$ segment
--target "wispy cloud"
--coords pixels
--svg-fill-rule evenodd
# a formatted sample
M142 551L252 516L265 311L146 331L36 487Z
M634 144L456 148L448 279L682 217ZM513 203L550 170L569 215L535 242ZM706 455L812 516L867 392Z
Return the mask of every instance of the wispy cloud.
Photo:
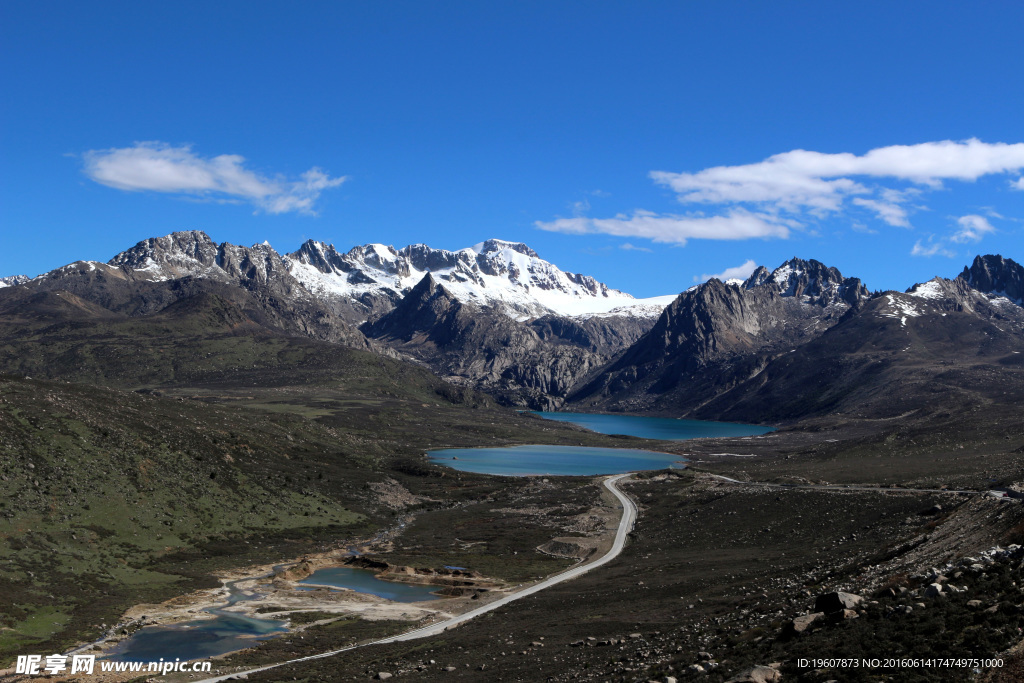
M558 219L548 222L539 221L535 225L542 230L572 234L606 234L622 236L647 238L655 242L684 245L688 239L739 240L755 238L787 238L791 226L773 216L757 214L742 210L737 210L721 216L686 216L637 211L631 216L620 214L613 218L603 219L580 217Z
M104 185L126 191L146 191L246 201L263 211L274 214L293 212L312 214L314 205L323 191L341 185L347 178L343 176L332 178L319 168L312 168L293 181L279 176L268 178L244 167L245 157L227 154L208 158L199 157L188 144L176 147L162 142L140 142L131 147L89 151L84 154L84 171L89 178Z
M922 240L918 240L914 245L910 253L914 256L932 257L930 256L940 255L952 258L956 256L955 252L947 249L941 241L933 241L930 237L927 244L922 244Z
M854 204L868 209L874 212L879 219L892 226L903 227L911 227L908 219L907 210L902 206L896 203L858 197L851 200Z
M958 229L955 234L950 237L953 242L962 243L979 241L987 234L995 232L995 229L987 219L979 215L964 215L957 219Z
M714 215L676 215L637 211L633 215L602 219L579 217L536 223L542 229L581 234L597 232L682 244L691 238L710 239L787 238L792 229L812 230L814 221L847 213L851 220L871 216L887 225L911 228L911 212L928 209L917 202L925 192L943 188L947 181L974 181L986 175L1017 174L1024 170L1024 143L988 143L975 139L957 141L950 140L874 148L863 155L796 150L781 153L752 164L712 167L692 173L653 171L648 175L656 183L672 190L681 204L715 206ZM1010 180L1013 187L1024 191L1024 177Z
M703 282L715 278L723 282L730 279L746 279L752 274L757 267L756 261L751 259L738 266L727 268L720 273L714 274L702 274L699 278L695 277L694 280Z
M977 242L981 241L986 235L996 232L996 229L987 218L976 214L970 214L956 218L956 227L952 234L943 237L929 236L926 244L919 240L915 243L911 251L911 255L930 257L938 254L953 258L956 254L954 245ZM991 216L1003 218L994 212L990 212Z
M620 245L619 248L623 250L632 251L638 251L650 253L654 251L649 248L637 246L627 242Z

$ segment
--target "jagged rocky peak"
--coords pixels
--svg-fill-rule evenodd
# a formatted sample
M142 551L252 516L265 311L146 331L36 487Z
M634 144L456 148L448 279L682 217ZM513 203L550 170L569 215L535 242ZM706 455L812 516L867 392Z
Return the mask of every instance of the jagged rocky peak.
M412 269L427 272L433 272L457 268L461 265L468 270L472 270L472 259L465 250L457 252L432 248L424 244L408 245L398 253L407 260Z
M405 274L408 270L400 254L393 246L374 243L355 247L349 252L349 256L371 266L383 271L400 275Z
M282 258L267 241L247 248L227 243L219 244L217 263L228 275L250 281L265 283L273 279L285 278L290 279L287 267Z
M743 289L752 289L768 286L774 286L782 296L799 298L809 303L815 303L825 306L841 302L851 306L859 300L870 298L870 294L859 278L845 278L837 268L828 266L814 259L807 260L794 257L769 273L765 267L760 266L741 285Z
M273 280L291 280L285 263L268 242L246 247L226 243L216 244L204 231L180 231L161 237L146 239L112 258L107 265L131 274L132 278L157 282L189 277L210 278L223 281L239 281L243 283L267 283ZM294 281L285 283L288 289L293 289Z
M743 289L752 289L760 286L771 280L772 274L765 266L758 266L754 271L742 285Z
M15 275L9 276L0 277L0 288L20 285L29 282L31 278L25 275Z
M322 273L341 272L349 272L353 268L336 249L333 244L328 244L310 239L301 245L297 251L287 255L288 258L296 262L311 266Z
M108 261L108 265L136 271L141 270L164 271L167 276L180 271L182 276L194 271L197 265L211 267L216 265L218 250L216 243L204 232L192 230L175 232L162 237L151 238L141 241L131 248L118 254Z
M997 255L985 255L976 257L970 267L965 267L964 271L958 277L976 290L995 297L1005 297L1019 304L1024 304L1024 267L1010 259Z
M408 341L418 333L433 330L447 313L457 310L461 305L458 300L428 273L397 303L394 309L375 321L366 323L361 328L369 337L386 337Z

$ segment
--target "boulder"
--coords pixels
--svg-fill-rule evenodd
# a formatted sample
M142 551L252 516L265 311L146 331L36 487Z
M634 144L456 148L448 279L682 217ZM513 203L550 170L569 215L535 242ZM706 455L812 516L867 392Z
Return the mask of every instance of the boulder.
M931 583L925 590L924 595L925 597L932 598L940 597L943 593L943 588L942 584L938 583Z
M758 665L741 672L735 676L727 680L726 683L773 683L781 680L782 676L778 670L767 666Z
M813 622L826 615L822 612L816 612L796 617L786 625L785 630L794 633L799 634L807 631Z
M394 676L390 673L388 672L379 672L376 677L379 680L387 680L392 678Z
M841 592L833 592L824 594L818 596L815 602L815 612L821 612L828 614L842 611L844 609L854 609L860 605L863 600L861 596L849 593Z

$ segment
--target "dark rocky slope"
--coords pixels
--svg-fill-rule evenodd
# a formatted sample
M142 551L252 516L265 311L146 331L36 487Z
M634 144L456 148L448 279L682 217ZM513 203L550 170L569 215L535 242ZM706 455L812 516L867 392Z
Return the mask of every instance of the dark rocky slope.
M467 383L495 394L505 403L543 409L559 406L564 395L580 378L608 361L613 355L639 336L646 326L644 318L606 317L581 320L548 316L529 322L519 322L498 311L461 302L428 274L392 311L360 328L366 335L426 364L443 377L457 383Z
M844 278L839 271L812 260L792 259L771 273L761 267L741 284L726 284L714 279L681 294L663 313L653 328L606 368L602 368L568 398L578 407L630 411L654 411L678 414L692 413L712 397L758 374L772 358L814 338L839 321L846 312L868 298L868 292L857 278Z

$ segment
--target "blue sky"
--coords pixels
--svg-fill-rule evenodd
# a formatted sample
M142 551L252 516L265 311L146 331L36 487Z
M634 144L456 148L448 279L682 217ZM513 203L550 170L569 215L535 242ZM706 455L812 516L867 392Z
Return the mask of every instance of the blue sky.
M871 2L517 2L136 3L8 2L0 6L0 275L39 273L78 259L103 260L147 237L184 229L204 229L217 241L250 244L267 240L284 253L311 237L345 248L368 242L458 249L492 237L524 241L561 268L591 275L640 297L680 291L707 275L743 272L756 263L772 268L793 255L822 260L876 289L903 288L936 275L953 276L978 253L999 253L1024 262L1024 90L1021 3Z

